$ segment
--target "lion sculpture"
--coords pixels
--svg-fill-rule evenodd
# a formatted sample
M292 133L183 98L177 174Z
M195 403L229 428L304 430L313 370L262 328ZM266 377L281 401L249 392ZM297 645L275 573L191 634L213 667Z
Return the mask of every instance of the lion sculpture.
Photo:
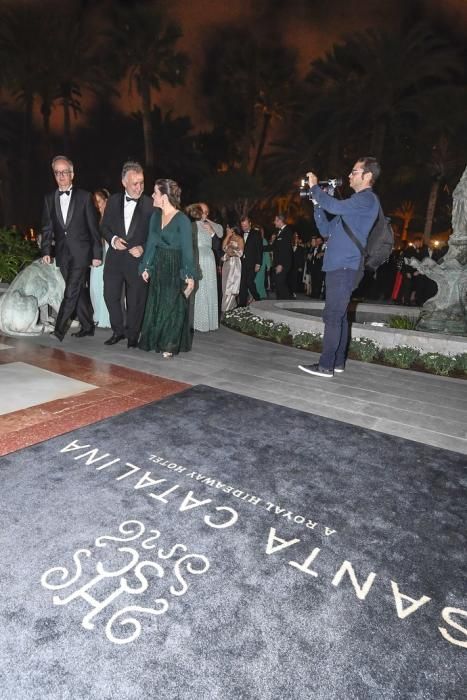
M64 294L65 283L59 268L54 264L45 264L38 260L29 265L19 273L4 293L0 295L0 333L11 336L35 336L52 331L54 326L49 323L48 310L49 305L57 314Z

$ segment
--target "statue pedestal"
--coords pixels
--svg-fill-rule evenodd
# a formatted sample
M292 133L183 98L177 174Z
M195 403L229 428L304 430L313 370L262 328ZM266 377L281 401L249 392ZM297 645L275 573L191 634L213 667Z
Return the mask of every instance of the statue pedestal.
M437 294L426 302L422 308L420 319L416 328L420 330L437 333L443 333L461 336L467 336L467 234L453 234L449 240L449 249L445 256L437 263L430 258L426 258L421 261L413 258L405 260L422 274L436 282L438 289Z

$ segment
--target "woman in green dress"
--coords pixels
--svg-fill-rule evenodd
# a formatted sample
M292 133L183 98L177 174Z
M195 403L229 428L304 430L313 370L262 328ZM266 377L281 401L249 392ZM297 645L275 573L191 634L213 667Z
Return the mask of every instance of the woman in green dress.
M158 179L155 184L153 200L156 210L151 217L146 248L140 267L140 271L145 282L149 282L149 287L139 346L143 350L161 352L165 358L191 349L192 339L188 313L188 298L193 290L195 277L194 270L192 229L190 220L180 209L180 201L181 189L175 181L168 179Z

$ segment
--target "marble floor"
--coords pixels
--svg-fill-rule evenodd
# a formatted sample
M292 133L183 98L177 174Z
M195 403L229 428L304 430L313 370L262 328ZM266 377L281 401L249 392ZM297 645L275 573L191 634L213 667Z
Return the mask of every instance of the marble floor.
M15 363L51 373L49 391L57 391L64 378L92 385L58 397L37 390L39 374L35 375L36 389L29 394L41 402L2 414L1 408L11 406L11 393L24 394L28 388L19 378L6 386L0 373L0 454L4 454L169 395L190 386L201 384L366 428L372 431L377 448L377 432L399 436L420 443L421 454L425 444L467 454L467 381L349 360L345 372L330 381L304 374L298 369L298 365L317 361L318 355L304 350L256 339L222 327L213 333L195 333L192 351L165 361L158 353L128 349L124 342L109 347L103 343L109 336L108 330L97 329L94 336L77 339L68 334L61 344L51 335L20 339L0 337L0 367Z
M60 349L34 345L28 340L0 337L0 455L4 455L69 431L165 397L188 387L187 383L151 375L106 362L85 357Z

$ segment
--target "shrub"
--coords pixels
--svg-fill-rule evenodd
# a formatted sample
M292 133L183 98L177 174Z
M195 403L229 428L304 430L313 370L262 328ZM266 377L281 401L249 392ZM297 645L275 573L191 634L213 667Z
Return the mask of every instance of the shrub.
M349 358L367 362L377 362L381 360L391 365L401 368L408 368L416 364L421 365L428 371L436 374L447 375L452 372L458 372L467 375L467 352L451 357L435 353L422 355L418 349L407 346L399 346L392 348L379 348L375 342L368 338L356 338L351 341L349 348ZM225 314L223 322L226 326L261 338L283 343L290 343L299 348L320 352L322 345L322 336L318 333L299 332L292 339L290 329L285 323L279 323L253 315L247 308L239 308Z
M431 353L429 354L422 355L420 359L424 367L436 374L446 376L456 368L457 360L456 356L446 356L439 353Z
M467 374L467 353L463 353L456 356L456 363L455 368L460 371L466 374Z
M419 319L417 316L417 318L406 316L401 315L399 316L393 316L389 317L388 322L388 326L392 328L412 330L415 330Z
M373 340L365 338L357 338L352 340L351 341L349 347L349 355L354 359L370 362L374 360L379 355L379 348Z
M420 358L420 351L414 348L407 346L397 346L393 348L385 348L381 350L381 357L387 363L400 368L409 368Z
M322 337L320 333L316 333L300 332L293 337L292 343L295 347L305 349L316 352L320 352L322 348Z
M39 251L36 244L30 241L24 240L16 230L3 228L5 229L0 229L0 281L8 283L12 282L19 272L39 256Z

